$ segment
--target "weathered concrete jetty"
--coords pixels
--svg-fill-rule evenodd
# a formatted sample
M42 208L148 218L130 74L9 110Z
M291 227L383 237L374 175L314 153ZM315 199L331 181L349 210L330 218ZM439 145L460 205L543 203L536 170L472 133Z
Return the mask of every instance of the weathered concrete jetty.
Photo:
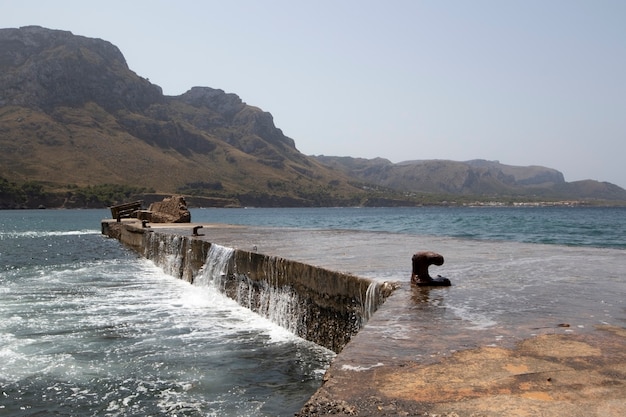
M334 351L339 352L360 329L370 316L393 290L393 284L380 283L353 275L334 271L277 256L262 254L252 251L235 248L227 261L226 269L219 279L219 287L225 295L256 312L270 312L272 302L287 304L281 307L288 316L279 323L297 335ZM128 219L124 221L102 221L102 233L119 240L165 269L170 275L193 283L203 267L211 250L219 245L205 240L198 230L203 225L184 226L184 230L192 233L180 234L182 228L169 224L147 227L145 222Z
M332 415L485 417L506 416L626 416L626 328L614 325L586 325L574 330L550 317L543 322L522 319L508 328L469 330L466 324L450 318L438 305L446 293L456 288L427 288L410 285L410 254L414 246L403 252L396 249L417 243L401 236L385 257L373 257L377 246L390 243L388 237L364 233L361 239L347 241L340 238L343 231L309 231L209 224L152 224L147 228L138 220L124 219L119 222L107 219L102 222L102 233L115 238L161 266L167 266L169 274L193 282L203 267L209 251L221 245L235 249L222 282L225 294L235 299L242 291L252 295L238 301L255 311L263 309L260 293L270 287L292 293L298 324L293 332L339 353L327 371L322 385L297 415L302 416ZM405 263L406 276L381 273L375 278L366 278L374 271L382 271ZM320 247L324 247L329 256L320 258ZM167 260L173 257L180 260L173 265Z

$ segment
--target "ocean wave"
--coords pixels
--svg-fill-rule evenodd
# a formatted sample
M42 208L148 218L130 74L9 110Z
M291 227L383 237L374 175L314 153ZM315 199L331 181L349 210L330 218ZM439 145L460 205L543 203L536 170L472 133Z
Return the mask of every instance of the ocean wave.
M40 238L45 237L68 236L75 236L90 235L101 234L98 230L87 229L85 230L59 231L23 231L15 232L17 231L0 232L0 240L8 239L25 238Z

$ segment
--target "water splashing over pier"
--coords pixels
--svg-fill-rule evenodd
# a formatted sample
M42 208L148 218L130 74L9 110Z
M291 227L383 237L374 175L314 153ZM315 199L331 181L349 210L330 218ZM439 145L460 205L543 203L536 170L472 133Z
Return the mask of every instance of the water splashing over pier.
M366 292L366 296L364 304L363 318L365 322L369 319L376 310L378 304L376 299L377 293L377 282L372 282L368 287Z
M204 266L202 267L194 281L194 285L205 286L212 286L218 289L220 288L227 277L229 268L229 263L231 263L234 252L234 249L216 244L211 244L206 259Z
M334 351L339 352L364 325L378 307L393 290L393 286L383 283L373 284L372 280L278 257L226 247L194 237L181 236L176 233L142 229L132 225L125 226L113 223L103 223L103 232L119 239L163 268L166 273L200 286L210 287L256 313L298 336Z

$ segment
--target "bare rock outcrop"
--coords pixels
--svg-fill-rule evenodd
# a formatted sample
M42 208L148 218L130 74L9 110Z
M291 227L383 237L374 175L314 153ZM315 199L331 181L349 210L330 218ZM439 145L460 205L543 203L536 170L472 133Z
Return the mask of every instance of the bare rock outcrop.
M36 26L29 26L16 29L0 29L0 83L2 94L0 98L0 105L13 105L41 109L52 114L58 106L80 107L88 103L95 103L104 109L111 111L125 110L137 112L164 100L161 88L140 77L129 69L124 57L118 48L109 42L75 35L68 31L52 30Z
M150 216L150 222L155 223L189 223L191 220L191 215L183 196L173 196L164 199L164 201L152 203L149 208Z

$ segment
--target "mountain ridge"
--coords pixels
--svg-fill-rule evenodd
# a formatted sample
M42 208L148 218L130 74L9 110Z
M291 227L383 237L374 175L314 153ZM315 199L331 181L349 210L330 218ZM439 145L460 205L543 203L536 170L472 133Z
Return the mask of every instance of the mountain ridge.
M233 206L253 205L261 206L416 205L448 199L448 194L469 197L473 193L482 198L533 199L538 197L509 177L523 174L502 172L502 167L470 167L452 162L417 164L386 164L382 158L366 163L369 173L351 170L336 161L301 154L294 141L275 126L271 113L247 104L238 95L209 87L193 87L179 96L164 96L161 88L131 70L120 50L110 42L74 35L70 32L29 26L17 29L0 29L0 181L0 207L30 206L46 198L23 197L33 190L55 194L46 201L69 207L90 204L77 196L92 193L95 188L117 189L121 187L143 195L183 194L211 204ZM594 199L626 201L626 191L603 194L593 181L582 188L562 182L546 188L540 198ZM132 196L124 193L92 203L107 205Z
M314 157L320 162L343 172L362 181L404 192L446 193L451 195L466 196L498 197L505 201L507 197L525 196L535 198L553 198L570 199L574 196L590 199L602 198L619 200L624 198L624 190L614 184L592 180L566 182L562 173L555 169L536 165L530 166L518 166L502 164L498 161L476 159L468 161L436 160L409 160L395 163L383 158L370 159L319 155Z

